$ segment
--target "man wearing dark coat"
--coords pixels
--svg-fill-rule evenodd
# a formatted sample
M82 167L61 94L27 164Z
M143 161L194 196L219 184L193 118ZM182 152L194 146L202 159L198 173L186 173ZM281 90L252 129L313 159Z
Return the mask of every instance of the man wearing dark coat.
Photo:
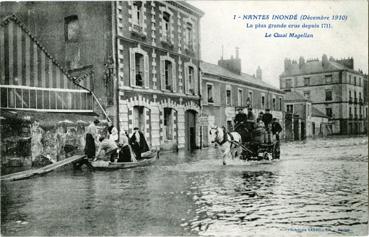
M282 128L278 121L277 122L277 118L273 118L272 125L272 134L275 135L276 135L276 140L279 141L279 134L282 130Z
M136 159L139 160L141 159L141 153L143 153L150 150L149 149L149 148L143 133L136 127L135 126L133 135L131 137L129 142L136 156Z
M236 128L238 124L239 125L246 123L247 119L247 115L243 112L242 108L239 108L238 110L238 114L236 114L234 121Z
M263 120L266 129L267 129L268 131L269 127L268 125L272 122L273 117L271 113L270 115L270 109L266 109L266 112L264 113L262 117L262 122Z

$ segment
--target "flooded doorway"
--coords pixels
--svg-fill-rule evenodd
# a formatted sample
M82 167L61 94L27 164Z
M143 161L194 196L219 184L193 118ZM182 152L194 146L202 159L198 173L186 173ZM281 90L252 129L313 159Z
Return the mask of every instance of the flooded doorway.
M196 112L191 110L189 110L185 112L185 148L187 151L191 151L196 148Z

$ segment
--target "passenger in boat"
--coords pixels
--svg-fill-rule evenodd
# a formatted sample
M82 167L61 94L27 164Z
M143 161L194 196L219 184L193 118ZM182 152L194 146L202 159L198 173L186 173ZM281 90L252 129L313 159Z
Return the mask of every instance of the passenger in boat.
M127 136L125 131L124 130L121 134L121 141L119 145L120 150L118 156L118 162L132 162L136 159L133 156L129 142L128 136Z
M107 130L109 135L109 139L113 140L113 141L117 142L119 137L118 136L118 131L113 124L112 121L108 121L108 125Z
M95 118L94 122L89 125L86 129L86 139L85 148L84 150L87 157L87 158L92 159L95 157L96 151L97 136L98 134L97 124L99 124L99 120Z
M143 133L136 127L135 126L133 135L131 137L129 142L135 154L137 160L140 160L141 158L141 153L148 151L149 151L149 148Z
M108 137L102 137L98 140L100 140L100 143L97 154L98 154L97 157L104 159L106 156L110 154L110 161L113 162L114 162L117 157L117 151L118 147L116 143L112 140L107 138ZM94 161L97 160L96 158Z

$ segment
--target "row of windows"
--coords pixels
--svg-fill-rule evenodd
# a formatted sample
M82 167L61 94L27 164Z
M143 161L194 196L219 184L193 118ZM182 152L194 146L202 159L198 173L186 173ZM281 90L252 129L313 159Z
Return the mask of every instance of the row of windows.
M356 76L348 75L348 80L347 80L349 84L351 84L361 86L362 84L362 78L360 77L357 78Z
M174 30L172 26L174 22L173 14L169 11L163 11L162 14L161 24L162 34L162 40L172 43L171 37L171 33L175 31ZM144 7L145 2L137 1L133 3L132 8L133 13L132 14L133 30L140 32L142 31L144 22L143 21ZM186 22L185 25L185 45L186 45L188 49L193 50L194 40L193 28L193 24L190 22Z
M348 75L348 80L347 80L349 84L351 84L361 86L362 84L362 79L363 78L359 77ZM327 84L331 84L332 82L332 75L330 74L324 76L324 81L322 81L322 83ZM290 79L286 79L286 87L287 89L292 88L294 87L293 83L293 79L289 78ZM304 77L304 86L308 86L312 85L311 82L311 78L309 77Z
M249 91L246 99L245 101L244 96L243 89L238 88L237 93L237 106L249 106L253 107L254 106L253 101L254 100L252 91ZM215 102L214 97L214 85L210 83L207 83L206 86L206 97L205 97L208 103L213 103ZM232 106L232 92L231 88L226 88L225 93L226 97L226 101L225 101L227 106ZM266 103L265 96L261 94L261 103L260 107L263 109L267 108L266 107ZM272 110L277 110L277 104L276 98L272 98L272 102L271 107ZM282 99L280 97L279 99L279 107L278 109L281 110Z
M363 113L364 109L362 107L356 108L358 107L354 107L354 115L352 112L352 107L349 107L349 114L348 112L349 118L364 118L362 117L366 118L368 113L368 108L365 108L365 113L363 117Z
M354 99L352 96L351 90L349 90L349 101L356 102L362 102L362 96L361 92L359 92L359 96L357 99L357 94L355 90L354 93ZM332 101L333 99L333 93L332 89L326 89L325 92L325 101ZM310 91L304 91L304 97L309 100L310 100Z
M137 48L130 48L131 52L130 59L132 67L131 68L131 86L136 87L140 87L149 88L149 58L147 53L141 49ZM175 60L168 56L164 56L160 61L160 67L161 89L173 92L177 92L177 84L176 69ZM197 80L196 69L195 65L191 63L192 64L185 64L185 78L184 89L186 94L196 95L196 86Z
M290 78L285 80L286 84L286 89L292 88L294 87L293 83L293 79ZM324 79L324 83L327 84L333 83L332 82L332 76L330 73L329 75L325 75ZM310 79L312 78L308 77L304 77L304 86L309 86L311 85L311 81Z

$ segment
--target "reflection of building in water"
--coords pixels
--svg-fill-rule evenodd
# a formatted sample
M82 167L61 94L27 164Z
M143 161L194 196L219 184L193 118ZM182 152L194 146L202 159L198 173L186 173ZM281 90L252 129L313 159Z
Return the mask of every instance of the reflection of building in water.
M322 111L329 118L328 130L334 134L359 134L367 131L367 119L368 111L367 96L368 80L367 75L364 75L362 71L354 69L354 59L352 58L337 60L332 57L329 58L324 54L321 61L317 59L309 60L305 61L304 57L300 57L299 62L287 58L284 63L284 71L280 76L280 88L286 91L294 91L300 93L306 98L311 101L311 105L317 110ZM313 134L313 128L317 126L312 124L314 122L308 122L306 129L306 134Z

